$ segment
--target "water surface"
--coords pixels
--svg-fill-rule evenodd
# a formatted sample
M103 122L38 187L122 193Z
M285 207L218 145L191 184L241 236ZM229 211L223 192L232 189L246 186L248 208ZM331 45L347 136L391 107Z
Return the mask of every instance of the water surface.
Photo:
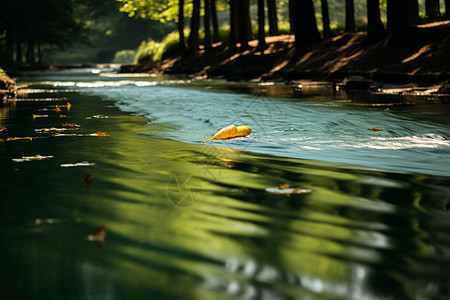
M277 84L235 83L152 77L122 77L89 69L66 72L46 72L20 77L20 81L29 83L30 92L16 103L0 108L0 125L8 127L0 136L1 188L1 292L4 298L99 299L386 299L444 299L450 292L448 269L450 265L449 232L450 171L449 108L445 101L431 97L421 100L419 105L383 98L383 104L370 98L354 100L351 95L327 96L292 95L292 88ZM250 125L254 131L248 138L201 143L228 124ZM105 243L89 242L86 237L101 225L107 226ZM66 122L81 125L75 130L41 132L42 128L60 127ZM270 193L281 184L307 192L299 194ZM50 158L20 162L12 160L38 154ZM8 137L32 137L32 140L7 140ZM90 136L102 130L108 136ZM92 180L81 180L88 173L93 175ZM64 105L73 104L69 112ZM49 116L33 118L33 114Z

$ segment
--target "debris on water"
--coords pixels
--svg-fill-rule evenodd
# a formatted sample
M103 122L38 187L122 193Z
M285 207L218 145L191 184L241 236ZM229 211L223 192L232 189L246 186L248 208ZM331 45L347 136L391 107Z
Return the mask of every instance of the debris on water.
M48 115L39 115L33 114L33 119L40 118L46 118L50 116Z
M110 136L108 135L107 134L107 133L103 131L99 131L94 133L89 134L89 136L97 136L101 137Z
M8 141L24 140L28 140L31 141L35 138L31 137L8 137L7 140Z
M60 118L67 118L67 115L59 115Z
M269 187L264 190L269 193L286 195L297 194L303 194L313 192L309 189L305 189L297 187L295 188L292 187L288 184L283 184L277 187Z
M73 128L77 127L81 127L81 125L77 125L79 124L65 122L65 123L61 125L64 127L69 127Z
M87 236L87 240L89 241L100 242L104 242L106 237L106 227L103 225L102 225L93 233Z
M35 132L41 133L46 132L57 132L71 130L76 130L79 128L61 128L51 127L49 128L45 128L35 129Z
M384 131L384 129L382 128L372 128L368 130L375 131Z
M113 118L113 117L102 115L93 115L95 116L86 117L86 119L104 119Z
M62 164L59 166L64 167L79 167L92 166L96 164L94 163L90 163L86 161L77 163L70 164L70 163L66 164Z
M204 141L203 144L208 141L212 140L213 139L231 139L235 138L248 136L252 131L250 127L246 125L244 125L236 127L236 126L232 124L225 127L221 129L215 134L210 138Z
M32 156L22 156L22 158L13 158L12 160L15 162L24 162L38 160L44 160L53 158L53 156L42 156L39 154Z
M4 131L5 129L6 131L6 127L4 126L3 126L0 128L0 132Z
M83 181L87 184L90 185L92 184L92 180L94 176L93 174L89 173L87 173L82 179L81 177L81 181Z

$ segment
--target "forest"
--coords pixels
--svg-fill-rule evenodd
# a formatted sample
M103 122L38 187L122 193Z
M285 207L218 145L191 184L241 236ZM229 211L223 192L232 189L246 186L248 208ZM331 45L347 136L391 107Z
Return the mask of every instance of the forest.
M292 33L297 54L340 34L345 33L365 32L364 42L375 42L386 37L418 37L411 29L420 24L449 20L450 0L266 0L194 0L190 1L180 0L38 0L31 2L23 0L8 1L0 0L0 67L47 65L53 63L81 62L104 63L113 61L142 63L159 61L172 55L191 54L210 50L219 43L229 53L242 52L249 49L262 53L268 48L267 37ZM253 40L258 41L255 47L248 45Z

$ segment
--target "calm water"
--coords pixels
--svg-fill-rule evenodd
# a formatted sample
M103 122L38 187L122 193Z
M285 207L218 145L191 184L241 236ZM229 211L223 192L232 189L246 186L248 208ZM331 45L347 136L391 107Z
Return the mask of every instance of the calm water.
M7 127L0 134L0 241L0 294L3 299L448 299L450 294L450 140L450 106L444 98L426 97L406 100L397 96L357 95L310 95L306 89L292 96L292 88L281 85L180 80L175 78L121 77L98 70L87 69L61 72L45 72L21 77L19 81L29 84L30 92L14 104L0 107L0 127ZM228 124L252 126L253 132L248 138L201 143ZM88 241L87 237L102 225L107 228L104 243ZM286 188L301 188L302 194L287 194L277 189L281 184ZM67 129L65 122L78 124L75 130L42 130L51 127ZM11 140L15 137L30 137L34 139ZM91 136L100 131L108 136ZM68 112L67 101L73 105ZM43 159L32 158L39 153ZM88 173L94 177L83 180Z

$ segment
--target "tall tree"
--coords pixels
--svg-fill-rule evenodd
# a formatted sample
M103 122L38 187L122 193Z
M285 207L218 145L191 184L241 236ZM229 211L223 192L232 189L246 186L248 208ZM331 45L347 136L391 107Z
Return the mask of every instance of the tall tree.
M177 26L179 37L179 42L180 48L182 51L186 50L186 41L184 33L184 0L179 0L178 13L178 19Z
M408 13L407 6L408 0L387 0L387 28L388 32L398 34L406 31L410 27L409 24Z
M232 52L236 51L236 45L238 37L238 11L239 7L238 1L240 0L231 0L229 1L230 9L230 22L229 43L229 51Z
M193 0L193 8L191 21L190 26L190 32L188 40L189 51L194 52L198 50L199 42L199 38L200 16L200 8L201 4L200 0Z
M367 0L367 29L368 37L371 39L377 39L383 35L385 31L384 26L381 20L380 13L380 5L379 0Z
M354 4L354 0L345 0L345 31L348 32L354 32L355 30L355 17Z
M249 45L248 43L251 38L252 34L251 26L250 13L250 1L248 0L238 0L239 5L238 14L238 23L239 27L238 32L238 40L240 44L240 49L243 50L249 49Z
M440 5L439 0L426 0L425 3L426 17L430 20L436 20L438 17L440 13Z
M298 51L304 46L316 43L321 40L316 21L314 7L312 0L290 0L291 9L293 30L295 37L295 42L296 50Z
M258 43L257 50L261 52L265 52L263 51L268 47L266 42L265 39L265 23L264 4L264 0L258 0L257 5L258 3Z
M408 20L410 25L417 25L419 22L419 7L418 0L408 0L407 6L408 14Z
M210 0L204 0L204 27L205 35L204 42L206 49L210 49L211 47L211 27L210 25L211 17Z
M276 0L267 0L268 15L269 31L269 35L278 35L279 33L278 24L277 11Z
M328 0L321 0L322 19L323 29L323 38L327 38L331 37L330 23L329 14L328 4Z
M219 29L217 13L217 7L216 0L211 0L211 12L213 31L213 40L214 42L218 42L220 38L219 37Z

